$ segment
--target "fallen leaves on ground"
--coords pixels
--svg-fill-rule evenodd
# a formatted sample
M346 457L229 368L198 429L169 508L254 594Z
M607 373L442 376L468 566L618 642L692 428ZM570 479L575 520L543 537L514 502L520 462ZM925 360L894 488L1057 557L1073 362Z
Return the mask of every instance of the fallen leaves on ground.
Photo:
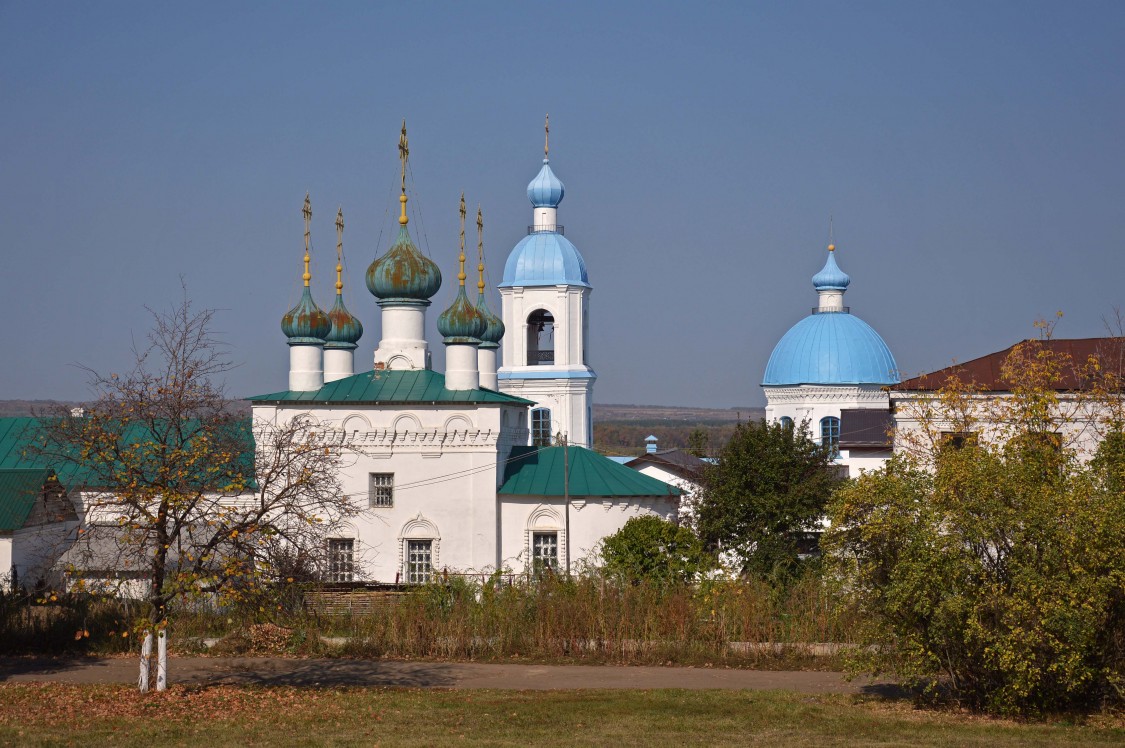
M274 719L277 713L313 712L326 718L343 714L344 710L332 692L288 687L252 688L224 685L197 687L174 685L165 692L142 694L132 685L83 685L48 683L0 683L0 728L30 724L46 725L71 725L81 722L118 719L128 720L143 716L159 715L161 719L170 721L227 720L249 723Z

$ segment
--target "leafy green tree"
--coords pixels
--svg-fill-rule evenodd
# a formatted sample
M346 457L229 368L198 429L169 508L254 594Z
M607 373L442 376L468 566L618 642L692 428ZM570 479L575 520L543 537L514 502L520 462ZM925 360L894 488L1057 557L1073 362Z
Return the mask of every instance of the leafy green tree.
M1115 408L1075 410L1079 395L1059 391L1064 371L1074 365L1064 354L1032 341L1016 347L1002 369L1008 393L986 398L959 380L902 414L919 427L896 436L899 451L883 470L867 473L837 493L831 507L832 529L825 541L833 567L867 627L868 643L855 664L869 671L889 671L932 694L945 693L970 706L1000 713L1023 714L1087 708L1122 700L1125 675L1125 442L1120 431L1108 431L1092 461L1081 462L1078 448L1061 435L1073 433L1074 417L1101 420Z
M610 574L634 582L644 580L663 582L689 582L701 573L713 567L713 559L705 550L698 537L688 528L651 516L633 517L617 532L602 541L600 553L605 570Z
M709 447L709 434L703 428L695 428L689 433L688 440L688 452L696 457L703 458L708 455Z
M840 482L832 463L832 452L811 441L806 423L796 427L761 420L739 425L730 441L720 451L717 462L705 470L703 487L698 495L696 523L700 537L708 548L732 553L739 559L743 571L781 581L789 578L800 569L799 553L801 542L819 529L829 497Z

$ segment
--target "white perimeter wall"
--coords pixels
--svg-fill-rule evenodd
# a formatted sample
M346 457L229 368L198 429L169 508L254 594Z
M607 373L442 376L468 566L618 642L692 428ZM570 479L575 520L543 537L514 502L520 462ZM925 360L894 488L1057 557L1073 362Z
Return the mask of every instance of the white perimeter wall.
M630 518L653 515L669 521L676 517L676 503L674 497L651 497L627 499L572 498L570 504L570 558L572 569L577 570L579 562L589 557L601 539L618 531ZM560 569L566 566L566 504L562 498L502 496L501 500L500 517L501 546L503 557L503 567L518 573L527 571L530 564L530 544L532 532L558 532Z

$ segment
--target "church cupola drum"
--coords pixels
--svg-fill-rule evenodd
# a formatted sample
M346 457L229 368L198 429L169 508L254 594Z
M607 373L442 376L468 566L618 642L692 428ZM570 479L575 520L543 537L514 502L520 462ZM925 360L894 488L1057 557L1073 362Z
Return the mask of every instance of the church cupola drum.
M409 151L406 127L404 120L399 143L399 154L401 165L401 182L399 231L397 239L387 252L372 262L366 273L366 284L371 293L379 299L378 303L381 309L382 337L374 357L375 364L390 369L431 369L431 355L425 337L425 309L431 304L430 300L440 288L442 280L440 269L433 261L423 255L411 239L408 229L406 178Z
M446 347L446 388L450 390L475 390L480 385L477 355L480 338L487 326L485 318L469 300L465 290L466 273L464 267L466 258L464 253L465 221L466 211L463 193L460 202L460 220L459 287L453 303L439 317L437 326Z
M305 229L304 237L305 245L302 295L297 304L284 315L281 322L282 331L288 339L290 354L289 389L296 391L318 390L324 382L323 359L325 340L331 329L329 317L317 306L312 297L310 287L310 241L311 201L306 194L303 210Z
M850 471L877 468L890 456L889 447L881 445L881 433L865 434L863 443L858 445L853 437L866 415L855 415L861 411L888 411L889 401L886 386L898 382L897 364L888 346L876 331L844 305L844 295L852 280L836 263L836 246L829 244L824 267L811 278L819 300L811 314L790 328L774 347L761 382L767 400L766 419L795 426L806 422L813 438L832 450L838 462Z
M566 191L551 167L549 157L549 120L545 132L543 165L526 190L534 211L528 233L510 252L499 287L505 333L503 339L503 365L497 372L499 391L537 402L532 412L532 443L550 443L556 436L563 435L573 444L592 446L592 389L596 376L589 364L589 300L592 290L584 260L576 246L565 237L564 227L558 223L557 209Z
M325 339L324 377L325 383L354 375L354 351L363 332L363 327L359 320L350 313L344 304L342 275L343 271L343 223L342 207L338 212L336 222L337 235L336 300L328 315L331 327Z
M498 385L497 376L497 351L505 332L504 322L490 310L485 293L483 237L483 215L478 205L477 221L478 235L478 298L475 306L485 320L485 328L480 337L481 342L477 349L480 386L489 389L496 390Z

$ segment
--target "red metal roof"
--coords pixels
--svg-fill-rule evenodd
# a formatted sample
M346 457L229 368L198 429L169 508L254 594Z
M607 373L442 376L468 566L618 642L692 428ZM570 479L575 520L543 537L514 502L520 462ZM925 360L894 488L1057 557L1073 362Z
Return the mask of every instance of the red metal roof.
M1086 389L1090 383L1082 370L1091 357L1097 357L1104 371L1125 378L1125 338L1118 337L1036 340L1026 340L994 353L906 380L890 388L896 391L932 391L940 389L952 378L986 392L1008 392L1009 386L1002 378L1002 366L1017 345L1032 344L1032 351L1045 349L1069 357L1069 363L1063 367L1061 379L1054 388L1058 391L1072 391Z

